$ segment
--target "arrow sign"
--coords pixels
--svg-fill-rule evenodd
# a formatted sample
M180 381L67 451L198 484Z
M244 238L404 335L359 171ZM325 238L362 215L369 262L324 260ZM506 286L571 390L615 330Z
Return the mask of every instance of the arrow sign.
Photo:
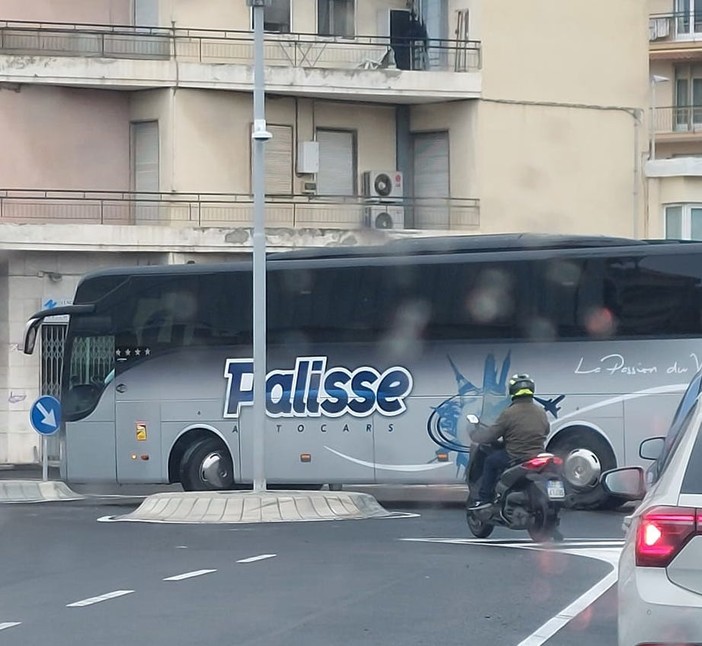
M41 435L52 435L58 431L61 423L61 407L60 403L56 398L49 396L42 396L34 402L30 410L30 422L33 428Z

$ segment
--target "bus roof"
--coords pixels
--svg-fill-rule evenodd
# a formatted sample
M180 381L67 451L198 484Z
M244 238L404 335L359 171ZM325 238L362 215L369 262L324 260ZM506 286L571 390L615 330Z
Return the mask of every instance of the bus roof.
M591 249L634 247L638 249L653 245L659 246L689 244L695 245L695 241L667 240L639 240L619 237L542 234L523 233L519 234L496 234L441 236L401 239L396 239L382 245L345 246L304 249L272 253L267 256L268 261L295 260L338 260L346 258L375 258L396 255L401 256L488 252L508 252L542 250ZM125 266L98 270L85 275L84 280L107 276L195 274L226 272L236 268L242 270L250 268L251 260L223 263L195 263L176 265Z
M334 258L347 257L373 257L387 255L419 255L482 252L521 251L559 249L581 249L590 248L644 246L652 245L690 243L692 241L664 240L639 240L627 238L606 236L588 236L523 233L519 234L499 234L436 236L416 238L396 239L383 245L331 247L288 251L271 254L270 259L280 260Z

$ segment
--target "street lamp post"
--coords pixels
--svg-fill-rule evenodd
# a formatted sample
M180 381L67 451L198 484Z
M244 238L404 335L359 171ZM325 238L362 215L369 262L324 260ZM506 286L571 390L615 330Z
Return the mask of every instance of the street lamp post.
M651 113L650 118L651 122L650 129L650 151L649 156L650 160L655 160L656 156L656 129L655 116L657 107L656 94L656 86L660 83L667 82L669 78L657 75L653 75L650 80L651 88L651 94L650 98L651 104Z
M254 207L253 246L253 356L254 373L253 394L253 492L266 491L265 466L266 382L266 260L265 220L265 143L273 136L267 130L265 115L264 40L264 10L266 5L270 4L270 0L247 0L247 6L252 7L254 30L254 77L253 110L254 114L252 180Z

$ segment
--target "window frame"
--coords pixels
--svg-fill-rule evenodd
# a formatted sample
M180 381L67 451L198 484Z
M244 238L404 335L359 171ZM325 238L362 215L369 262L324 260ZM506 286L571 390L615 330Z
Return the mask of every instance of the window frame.
M692 237L692 213L693 209L698 209L702 210L702 203L698 202L676 202L663 205L663 220L664 238L673 240L679 238L668 238L668 225L667 218L669 209L681 209L681 221L680 225L681 235L679 239L686 240L697 240L702 241L702 236L698 239Z
M342 34L332 33L332 24L329 25L329 33L322 33L322 27L320 19L320 13L323 2L329 7L339 0L317 0L316 5L316 33L319 37L326 38L334 38L348 40L352 40L356 39L358 32L358 4L357 0L344 0L351 2L353 14L352 19L352 34ZM333 24L333 19L330 19Z
M284 35L293 33L294 16L293 15L293 4L292 0L287 0L288 4L288 21L287 30L274 30L266 29L265 14L265 7L264 10L264 32L270 34L279 34ZM253 6L250 9L250 30L254 32L254 21ZM272 4L277 0L271 0ZM286 0L279 0L284 1Z

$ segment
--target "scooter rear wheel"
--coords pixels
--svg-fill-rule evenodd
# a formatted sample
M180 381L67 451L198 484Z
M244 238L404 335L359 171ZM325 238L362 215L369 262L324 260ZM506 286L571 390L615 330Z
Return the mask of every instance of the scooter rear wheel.
M527 529L529 536L533 541L538 543L553 542L559 538L559 533L557 528L558 524L557 517L551 515L545 516L542 512L538 512L532 522Z
M490 536L494 530L495 526L494 525L481 520L472 512L468 510L467 515L467 523L472 534L477 538L486 538Z

